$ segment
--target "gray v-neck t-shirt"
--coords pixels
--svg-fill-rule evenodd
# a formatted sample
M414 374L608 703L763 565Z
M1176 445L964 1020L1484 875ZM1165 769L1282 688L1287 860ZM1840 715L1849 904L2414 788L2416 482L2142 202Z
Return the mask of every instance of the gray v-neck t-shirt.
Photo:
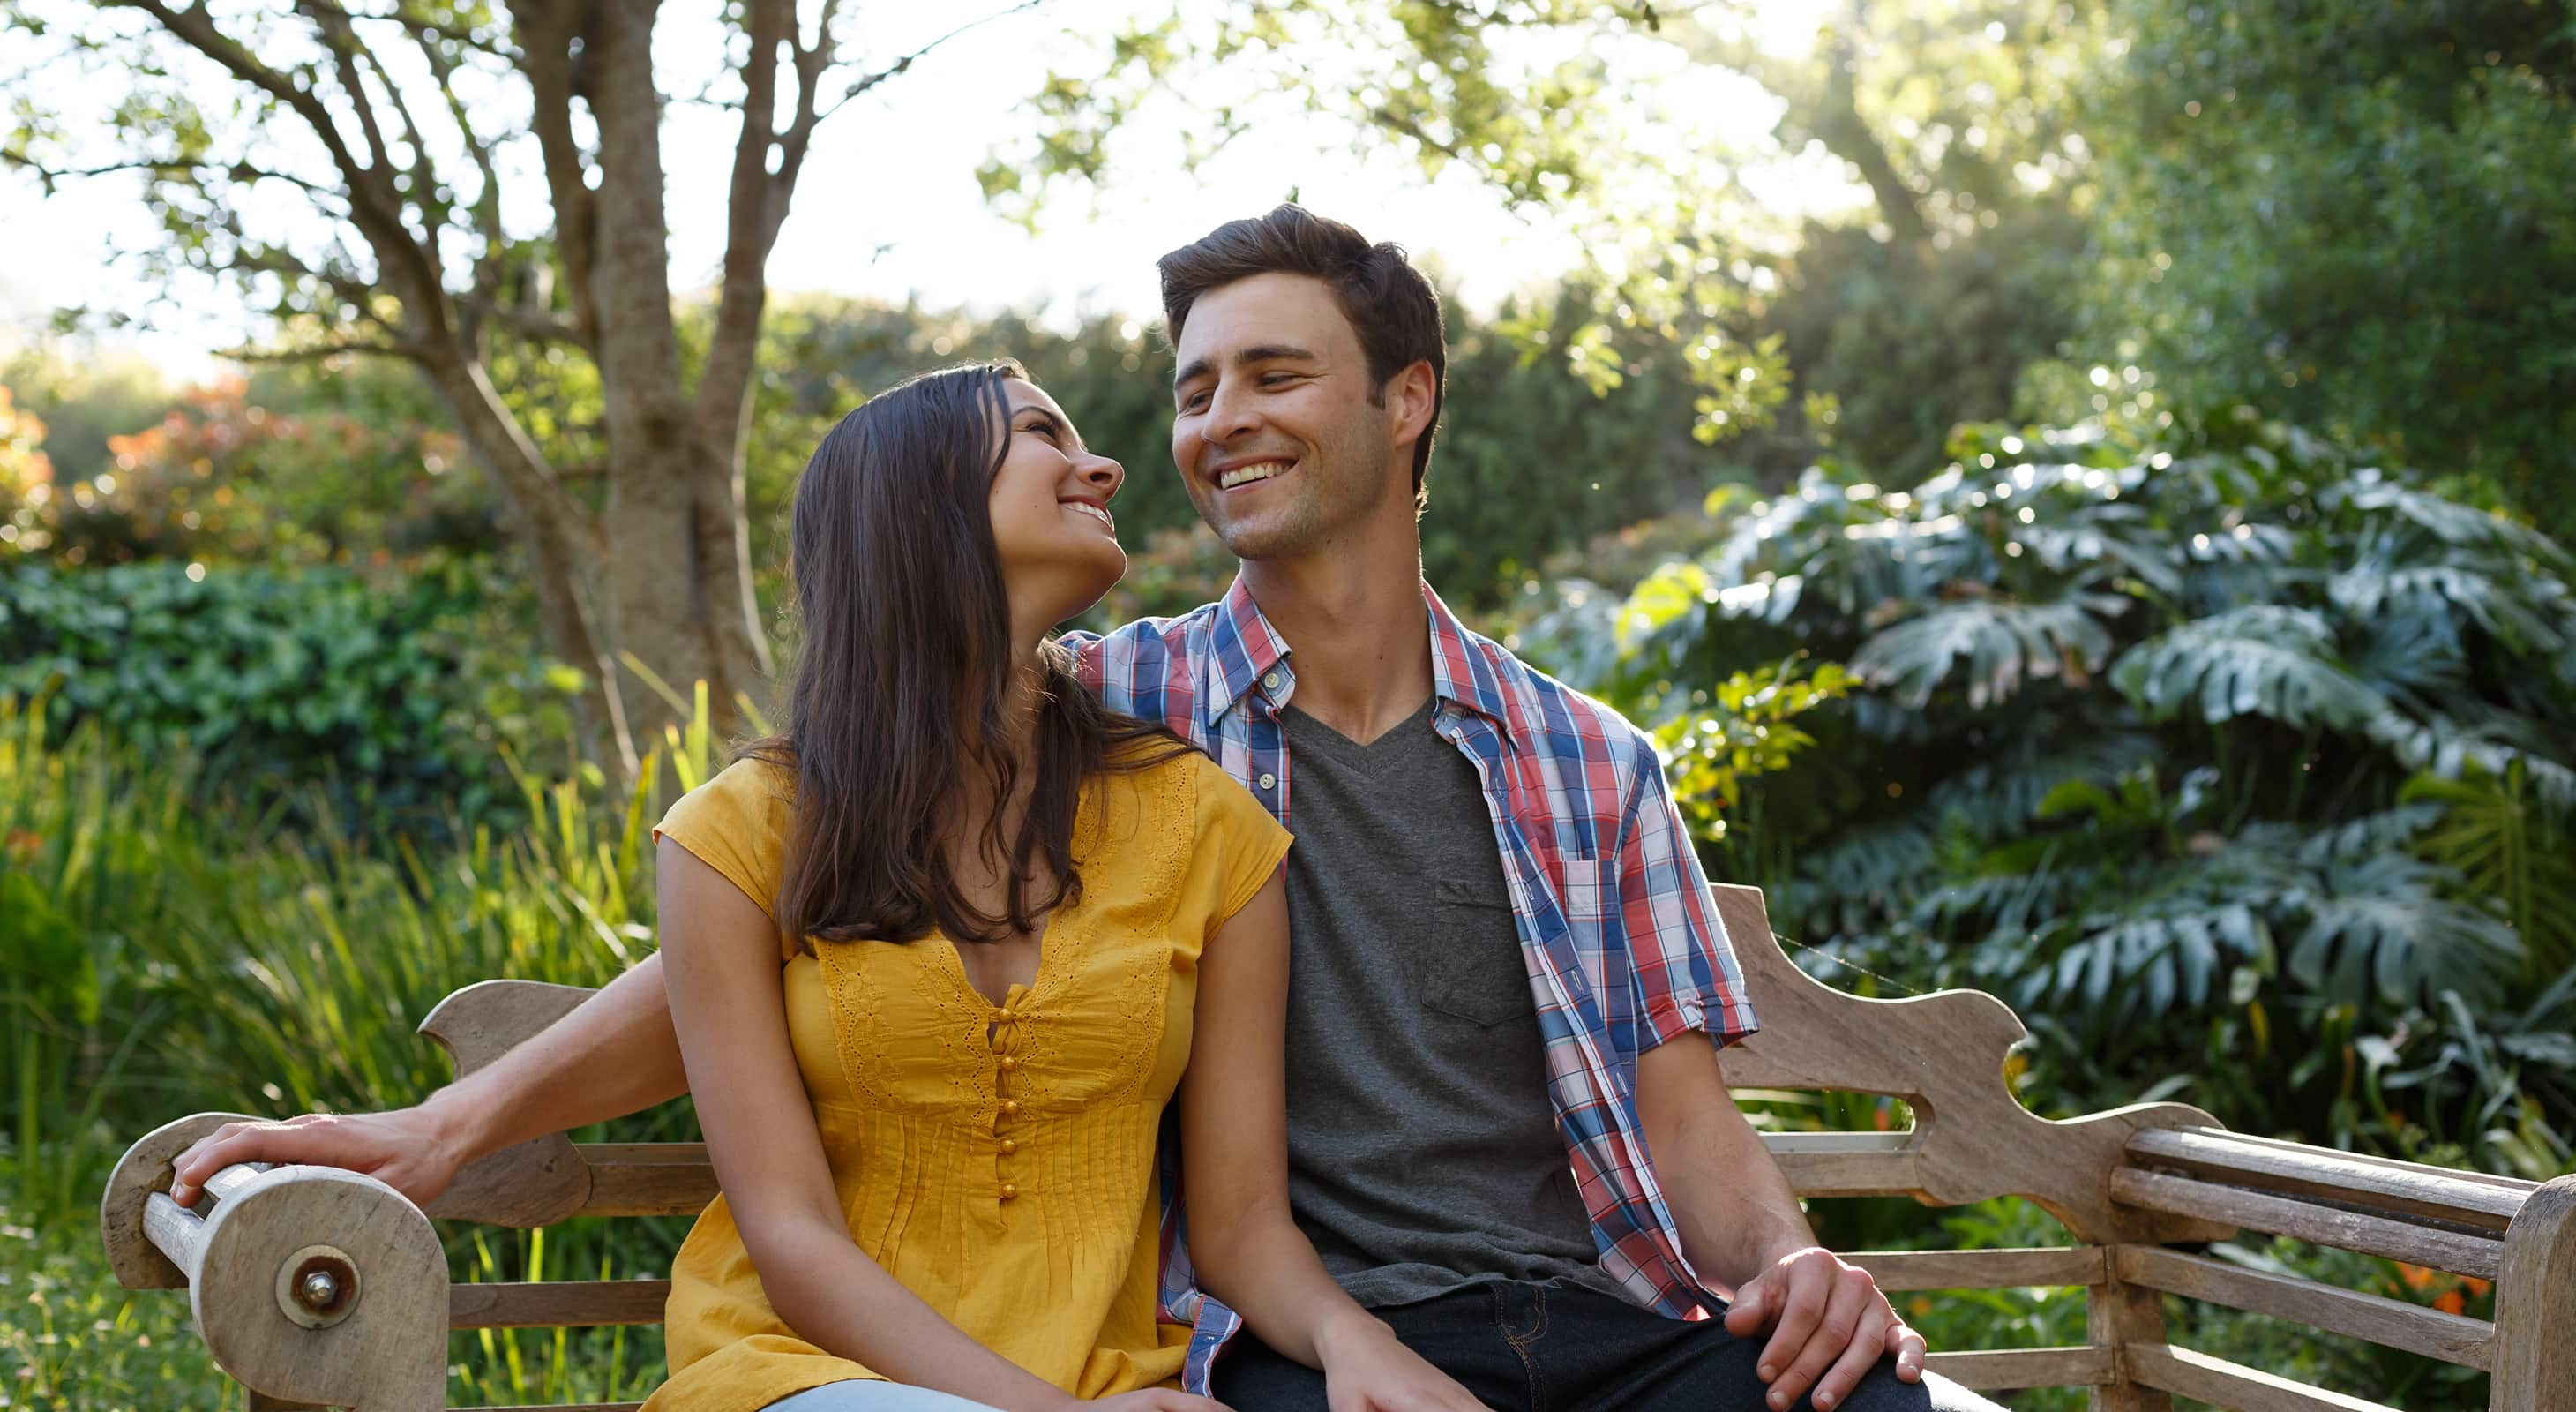
M1288 1137L1292 1210L1329 1270L1362 1305L1384 1308L1490 1280L1562 1282L1616 1294L1618 1286L1603 1270L1554 1118L1531 986L1505 884L1494 825L1474 764L1435 728L1436 696L1402 724L1363 746L1291 707L1279 716L1295 767L1289 821L1297 840L1288 857L1292 957L1287 1025Z

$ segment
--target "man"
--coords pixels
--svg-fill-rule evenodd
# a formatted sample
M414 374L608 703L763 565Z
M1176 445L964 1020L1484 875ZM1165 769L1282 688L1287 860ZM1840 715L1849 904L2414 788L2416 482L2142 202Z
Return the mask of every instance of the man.
M1437 296L1397 249L1292 206L1225 226L1160 261L1169 331L1178 349L1172 453L1195 506L1244 565L1227 597L1184 616L1073 639L1086 681L1113 707L1165 721L1208 751L1298 833L1290 858L1289 1121L1292 1207L1332 1273L1405 1341L1491 1406L1533 1408L1971 1408L1991 1405L1922 1373L1923 1346L1864 1273L1816 1246L1789 1187L1724 1087L1717 1051L1754 1028L1752 1008L1648 740L1609 709L1575 694L1460 626L1421 579L1418 522L1446 368ZM665 1100L684 1086L656 961L649 959L503 1061L400 1113L229 1128L181 1158L183 1190L231 1161L326 1161L367 1171L425 1201L483 1152ZM1191 1285L1185 1244L1173 1240L1163 1293L1168 1313L1197 1325L1188 1384L1247 1412L1326 1407L1322 1375L1267 1349Z

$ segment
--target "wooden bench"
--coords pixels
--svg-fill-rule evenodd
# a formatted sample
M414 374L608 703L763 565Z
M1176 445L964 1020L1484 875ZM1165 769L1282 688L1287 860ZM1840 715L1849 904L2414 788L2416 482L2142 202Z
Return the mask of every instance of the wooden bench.
M2491 1412L2576 1412L2576 1176L2545 1184L2457 1172L2231 1133L2191 1106L2154 1102L2057 1122L2024 1111L2004 1079L2005 1055L2025 1031L2000 1000L1965 990L1890 1002L1853 997L1808 979L1777 947L1757 890L1721 886L1717 899L1767 1028L1727 1057L1729 1080L1741 1088L1854 1091L1903 1099L1916 1117L1910 1132L1773 1135L1767 1141L1804 1197L1908 1196L1937 1207L2025 1196L2064 1222L2071 1247L1856 1254L1890 1293L2056 1286L2086 1290L2087 1341L2066 1348L1936 1351L1931 1366L1975 1389L2086 1386L2096 1412L2167 1412L2176 1394L2240 1412L2357 1412L2380 1404L2316 1389L2168 1343L2166 1295L2248 1310L2488 1372ZM103 1197L102 1231L116 1276L128 1288L188 1289L199 1332L218 1366L252 1390L252 1407L347 1406L366 1412L428 1412L445 1407L447 1329L658 1324L666 1286L660 1281L451 1284L432 1219L532 1228L574 1217L693 1214L717 1191L701 1144L576 1145L555 1135L474 1163L426 1213L372 1178L322 1168L235 1166L215 1176L195 1210L168 1199L173 1156L234 1115L199 1114L154 1131L124 1154ZM2496 1282L2494 1323L2229 1263L2179 1248L2242 1231L2272 1233ZM588 991L497 980L454 993L421 1026L469 1072L571 1010Z

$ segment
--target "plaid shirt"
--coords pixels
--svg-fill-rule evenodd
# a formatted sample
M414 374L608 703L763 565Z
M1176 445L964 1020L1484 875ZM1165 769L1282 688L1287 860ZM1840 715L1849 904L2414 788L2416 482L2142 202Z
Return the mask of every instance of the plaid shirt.
M1486 794L1533 990L1554 1109L1604 1269L1640 1304L1679 1317L1705 1307L1646 1153L1634 1088L1638 1055L1686 1031L1705 1031L1723 1046L1757 1027L1739 971L1649 739L1615 712L1526 666L1499 645L1465 629L1426 584L1423 589L1436 695L1435 727L1475 764ZM1176 618L1142 620L1107 635L1067 634L1081 679L1113 709L1165 723L1209 753L1284 823L1290 820L1290 762L1278 716L1296 690L1291 655L1239 579L1223 599ZM1176 1166L1166 1166L1161 1299L1165 1319L1194 1326L1183 1387L1205 1395L1214 1354L1241 1327L1238 1315L1196 1289L1178 1210Z

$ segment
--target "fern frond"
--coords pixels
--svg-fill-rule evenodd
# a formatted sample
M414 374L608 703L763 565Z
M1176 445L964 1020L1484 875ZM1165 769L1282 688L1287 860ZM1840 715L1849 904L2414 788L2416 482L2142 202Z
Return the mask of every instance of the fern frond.
M2384 853L2356 862L2333 863L2318 872L2298 900L2304 917L2287 949L2287 972L2304 985L2350 1004L2365 1004L2374 997L2390 1005L2427 1003L2440 989L2451 988L2492 1000L2522 957L2522 945L2512 927L2499 917L2451 898L2458 875L2404 854Z
M1967 704L1980 709L2013 695L2027 679L2097 672L2111 649L2111 634L2102 619L2120 611L2125 602L2105 595L2077 593L2055 602L1967 601L1943 605L1879 632L1864 643L1849 664L1863 680L1890 690L1903 707L1920 709L1956 667L1965 666Z
M2324 620L2309 610L2263 603L2188 622L2131 649L2112 670L2112 681L2152 720L2170 720L2195 703L2203 719L2214 722L2255 714L2301 728L2316 723L2339 728L2358 725L2387 708L2383 697L2331 660L2332 639Z

